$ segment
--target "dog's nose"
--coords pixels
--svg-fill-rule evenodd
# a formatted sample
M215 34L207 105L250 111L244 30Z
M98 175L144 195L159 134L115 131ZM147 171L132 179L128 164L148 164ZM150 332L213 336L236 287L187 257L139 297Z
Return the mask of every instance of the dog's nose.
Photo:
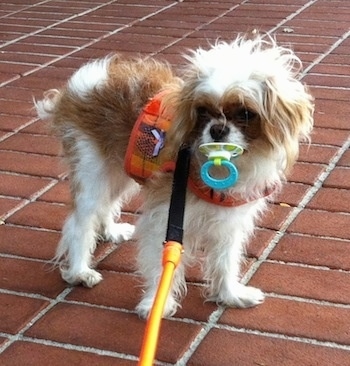
M222 124L216 124L210 127L210 134L211 136L214 140L214 142L218 142L222 141L224 137L226 137L229 133L229 128L226 126Z

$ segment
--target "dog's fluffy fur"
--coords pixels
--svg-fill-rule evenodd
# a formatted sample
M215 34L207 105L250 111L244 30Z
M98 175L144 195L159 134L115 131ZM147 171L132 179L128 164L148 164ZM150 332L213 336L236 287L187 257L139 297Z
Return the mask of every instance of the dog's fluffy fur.
M166 137L165 148L160 152L169 160L174 160L180 147L184 143L191 146L192 155L191 173L197 176L201 166L206 159L198 150L199 144L217 141L234 143L244 147L245 153L234 160L240 174L239 182L224 193L245 199L248 203L234 207L222 207L200 199L189 190L187 194L184 230L184 252L181 264L177 269L167 302L164 316L175 314L181 296L186 292L185 267L192 264L198 251L205 254L203 267L207 288L206 296L210 300L234 307L250 307L262 302L265 295L258 289L239 283L240 266L246 245L254 229L254 221L266 207L266 189L278 190L298 155L299 139L308 139L313 123L313 101L305 86L298 79L300 62L293 52L278 45L272 40L258 36L253 39L239 37L231 43L218 42L208 50L199 49L186 56L187 64L180 77L175 76L169 65L150 59L126 60L116 55L88 63L75 72L64 89L48 91L43 100L36 103L38 114L42 119L51 119L55 130L62 140L65 156L68 162L73 208L65 223L57 254L63 279L71 284L82 284L91 288L102 280L102 275L90 266L98 235L117 243L131 238L134 233L134 226L118 222L123 204L139 191L140 186L124 172L123 162L131 130L143 106L159 91L168 90L161 107L171 112L174 117L172 126ZM145 281L145 291L136 311L145 318L150 311L161 270L162 245L165 235L173 175L168 172L159 172L143 186L145 201L142 215L137 224L135 236L139 242L138 269Z

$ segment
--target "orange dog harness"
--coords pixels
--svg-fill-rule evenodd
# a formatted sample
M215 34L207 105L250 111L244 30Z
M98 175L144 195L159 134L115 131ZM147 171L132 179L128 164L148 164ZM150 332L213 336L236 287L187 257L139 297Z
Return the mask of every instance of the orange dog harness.
M165 143L165 136L171 125L171 119L160 112L162 92L150 100L148 104L144 107L137 120L133 128L126 153L124 165L127 174L140 183L142 183L153 175L154 172L161 170L164 163L160 158L159 154Z

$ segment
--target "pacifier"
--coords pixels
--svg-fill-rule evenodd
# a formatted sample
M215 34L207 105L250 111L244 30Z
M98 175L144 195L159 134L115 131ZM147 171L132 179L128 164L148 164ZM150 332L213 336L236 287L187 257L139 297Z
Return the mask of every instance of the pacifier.
M202 165L200 173L201 174L201 178L205 184L214 189L218 190L222 190L230 187L236 184L239 174L236 166L229 160L242 154L244 150L241 146L229 143L224 143L214 142L200 145L199 150L208 157L208 161ZM222 166L226 168L228 173L226 177L222 178L214 178L210 173L210 169L214 166Z

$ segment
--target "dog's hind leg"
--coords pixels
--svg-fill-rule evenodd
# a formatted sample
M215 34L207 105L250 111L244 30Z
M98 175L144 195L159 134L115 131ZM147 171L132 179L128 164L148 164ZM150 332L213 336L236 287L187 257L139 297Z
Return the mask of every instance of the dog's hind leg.
M123 205L139 192L140 186L131 179L121 170L118 175L115 172L111 179L111 186L115 186L112 190L112 196L108 207L100 218L100 228L103 238L108 241L112 241L114 243L119 243L131 239L134 232L134 226L128 223L118 222L120 218Z
M65 281L71 284L82 284L88 287L92 287L102 280L102 275L92 268L92 259L99 233L101 218L105 216L111 206L111 199L112 195L105 163L88 138L80 139L75 141L74 148L74 154L68 154L67 158L70 165L70 177L71 191L73 202L73 209L63 226L62 237L56 252L56 262L61 261L60 266L62 277Z

